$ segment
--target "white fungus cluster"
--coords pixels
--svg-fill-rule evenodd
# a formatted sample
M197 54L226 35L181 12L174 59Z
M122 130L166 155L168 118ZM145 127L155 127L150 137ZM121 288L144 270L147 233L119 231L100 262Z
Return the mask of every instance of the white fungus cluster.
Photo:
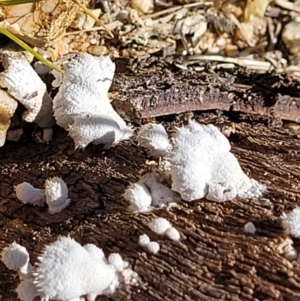
M157 208L161 208L167 206L174 205L179 202L179 199L175 192L163 184L159 182L159 176L155 173L151 172L146 174L136 183L130 185L125 191L123 195L126 200L130 203L129 209L134 212L143 212L148 211L153 207Z
M6 267L22 273L21 281L17 289L18 297L23 301L33 301L35 297L39 297L43 300L80 301L82 296L86 296L89 301L95 301L98 295L109 294L114 293L117 287L122 283L128 284L133 278L136 279L138 275L128 268L128 263L124 261L119 254L113 253L106 259L103 251L96 246L91 244L82 246L70 237L62 237L53 243L45 247L33 269L29 262L29 254L25 248L15 243L4 249L2 253L2 260Z
M46 84L41 79L26 59L5 57L3 64L5 71L0 74L0 87L7 88L7 92L22 104L27 110L23 115L23 119L28 122L34 122L43 127L48 127L53 125L52 108L52 100L47 91Z
M180 238L180 234L176 228L172 227L172 226L169 221L164 218L157 218L155 219L149 223L149 228L154 232L159 235L163 235L167 237L171 240L178 241Z
M162 124L158 124L148 123L150 124L143 125L140 129L137 135L137 140L140 145L150 150L153 155L161 156L166 155L171 148L171 145L166 131Z
M297 207L288 213L283 213L281 217L281 221L284 228L286 234L289 235L290 235L296 238L300 238L300 207Z
M150 239L146 234L142 234L144 235L139 236L139 239L138 244L150 253L155 254L157 254L158 253L160 249L160 245L156 242L154 241L150 241Z
M19 184L15 186L15 190L17 198L25 204L29 203L35 206L43 206L46 202L48 206L48 213L52 214L60 212L64 209L70 204L70 200L68 197L68 189L66 184L61 178L57 177L53 177L46 180L45 185L45 189L41 189L35 188L29 183L25 182Z
M94 57L88 54L79 54L71 60L66 67L62 83L56 96L53 101L54 116L58 125L69 131L69 135L73 138L75 144L75 148L85 148L89 143L100 144L104 144L106 148L118 143L120 140L128 139L133 135L133 131L117 113L112 106L108 97L108 91L111 85L115 70L115 65L109 57L102 56L98 57Z
M265 189L265 186L258 183L254 180L249 178L242 170L236 158L230 151L230 144L226 137L213 125L202 125L195 121L190 121L189 125L177 129L177 133L174 142L173 148L168 158L171 163L171 169L170 173L172 180L172 189L180 194L183 200L190 201L206 197L207 199L219 202L230 200L237 196L246 197L259 197Z

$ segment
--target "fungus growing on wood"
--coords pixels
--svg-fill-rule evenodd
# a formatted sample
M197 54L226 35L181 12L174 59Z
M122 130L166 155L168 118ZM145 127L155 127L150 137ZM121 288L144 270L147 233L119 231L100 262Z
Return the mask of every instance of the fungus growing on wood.
M61 178L57 177L53 177L46 180L45 184L45 188L46 202L49 208L48 211L51 214L57 213L62 211L64 209L70 204L70 200L68 197L68 189L66 184Z
M285 231L286 235L290 235L296 238L300 238L300 207L297 207L288 213L283 213L281 217L281 221Z
M15 190L17 198L25 204L29 203L35 206L43 206L45 202L45 191L42 189L34 188L31 184L27 182L23 182L15 186Z
M62 83L56 96L53 101L54 107L54 115L58 125L69 131L69 133L75 144L75 148L85 148L89 143L100 144L104 144L107 149L122 140L128 139L133 135L133 131L117 113L112 106L108 97L108 91L111 85L115 70L115 65L110 58L104 56L96 57L86 54L80 54L73 58L66 67Z

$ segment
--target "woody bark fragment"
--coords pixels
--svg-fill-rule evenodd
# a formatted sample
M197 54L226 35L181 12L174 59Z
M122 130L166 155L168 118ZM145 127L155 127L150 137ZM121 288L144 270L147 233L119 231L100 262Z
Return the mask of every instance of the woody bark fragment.
M120 114L132 120L136 120L181 113L189 111L199 111L216 110L237 112L289 121L300 122L300 103L299 84L288 76L256 75L241 72L230 74L214 73L187 71L170 72L172 65L162 67L159 63L154 61L148 73L138 70L133 72L128 69L117 72L111 92L114 106ZM118 64L123 64L119 60Z

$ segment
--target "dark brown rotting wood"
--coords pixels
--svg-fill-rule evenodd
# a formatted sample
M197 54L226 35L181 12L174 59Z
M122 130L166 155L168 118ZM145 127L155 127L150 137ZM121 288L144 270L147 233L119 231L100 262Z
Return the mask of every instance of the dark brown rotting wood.
M117 298L100 297L99 300L173 301L216 300L256 301L261 300L300 300L300 270L297 263L291 265L278 250L285 240L282 228L277 220L283 211L290 210L300 203L298 193L300 189L299 148L299 138L279 129L275 131L263 125L236 124L237 136L230 136L233 152L238 156L243 169L251 176L263 182L267 182L270 190L266 197L270 202L260 200L254 201L238 199L222 204L200 201L185 203L177 208L165 209L145 214L133 215L126 212L126 203L121 195L126 186L137 179L139 170L144 167L145 152L136 146L134 142L118 146L105 152L98 146L90 146L83 152L73 152L73 142L62 132L57 132L52 142L47 146L30 143L20 144L9 143L0 150L0 184L0 213L0 249L13 241L20 243L28 248L33 262L45 244L56 240L59 235L72 235L79 243L94 243L103 249L105 253L118 252L128 261L141 278L139 287L124 287ZM61 170L70 190L72 204L61 213L51 217L47 212L47 208L37 208L21 204L17 201L13 192L13 185L25 180L38 187L42 187L45 179L49 176L60 175ZM183 234L180 242L172 242L151 232L146 224L156 216L166 217ZM0 262L0 300L15 301L14 290L17 284L14 274L7 270ZM145 233L161 245L161 251L156 255L147 254L137 243L139 235ZM244 225L251 220L257 228L257 233L253 235L244 233ZM289 154L288 150L294 150L293 155Z
M143 61L135 62L128 65L127 69L117 72L111 91L111 96L113 104L120 114L125 115L130 121L138 121L149 118L181 113L189 111L207 111L214 110L244 113L263 119L274 119L300 122L300 102L299 83L292 80L290 76L260 75L232 72L232 74L219 72L211 74L206 72L184 71L180 70L174 71L174 64L167 62L163 64L163 58L145 58L152 63L146 64L152 68L146 72L138 67L144 67ZM117 64L122 64L121 60L117 60ZM162 62L163 67L159 66Z

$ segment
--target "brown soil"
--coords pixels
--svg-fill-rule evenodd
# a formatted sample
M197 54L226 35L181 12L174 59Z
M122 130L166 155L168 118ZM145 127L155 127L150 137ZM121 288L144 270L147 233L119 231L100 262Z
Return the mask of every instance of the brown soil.
M238 199L220 204L202 200L191 203L183 203L180 207L155 211L151 213L135 215L126 211L127 204L121 195L129 182L136 181L147 157L146 152L133 141L123 143L105 152L100 146L90 146L84 151L74 151L73 142L63 130L56 128L54 137L50 144L37 143L31 140L16 143L10 142L0 149L0 249L15 241L26 247L30 253L32 263L44 245L57 239L58 235L72 235L80 244L93 243L102 248L106 253L119 252L139 275L142 282L136 287L125 287L113 298L99 296L99 300L177 301L182 300L300 300L300 270L297 264L287 261L281 251L285 238L278 219L282 212L292 209L300 202L298 194L300 186L299 149L300 141L298 136L282 128L270 127L256 120L243 122L233 114L221 115L203 113L195 115L198 121L215 123L223 130L233 129L229 135L233 153L238 157L243 169L252 177L266 184L269 190L263 199L256 201ZM46 206L41 208L20 204L14 193L14 185L26 181L37 187L42 187L45 179L52 176L60 176L66 181L72 202L63 212L49 216ZM155 216L166 217L181 232L181 242L173 242L149 232L146 224ZM11 301L16 300L15 288L18 282L14 272L8 270L0 262L0 300ZM137 245L138 237L144 232L161 245L161 251L156 255L148 255ZM167 127L184 122L187 114L162 118ZM244 234L244 225L251 220L257 228L257 234ZM296 248L300 242L295 241Z

